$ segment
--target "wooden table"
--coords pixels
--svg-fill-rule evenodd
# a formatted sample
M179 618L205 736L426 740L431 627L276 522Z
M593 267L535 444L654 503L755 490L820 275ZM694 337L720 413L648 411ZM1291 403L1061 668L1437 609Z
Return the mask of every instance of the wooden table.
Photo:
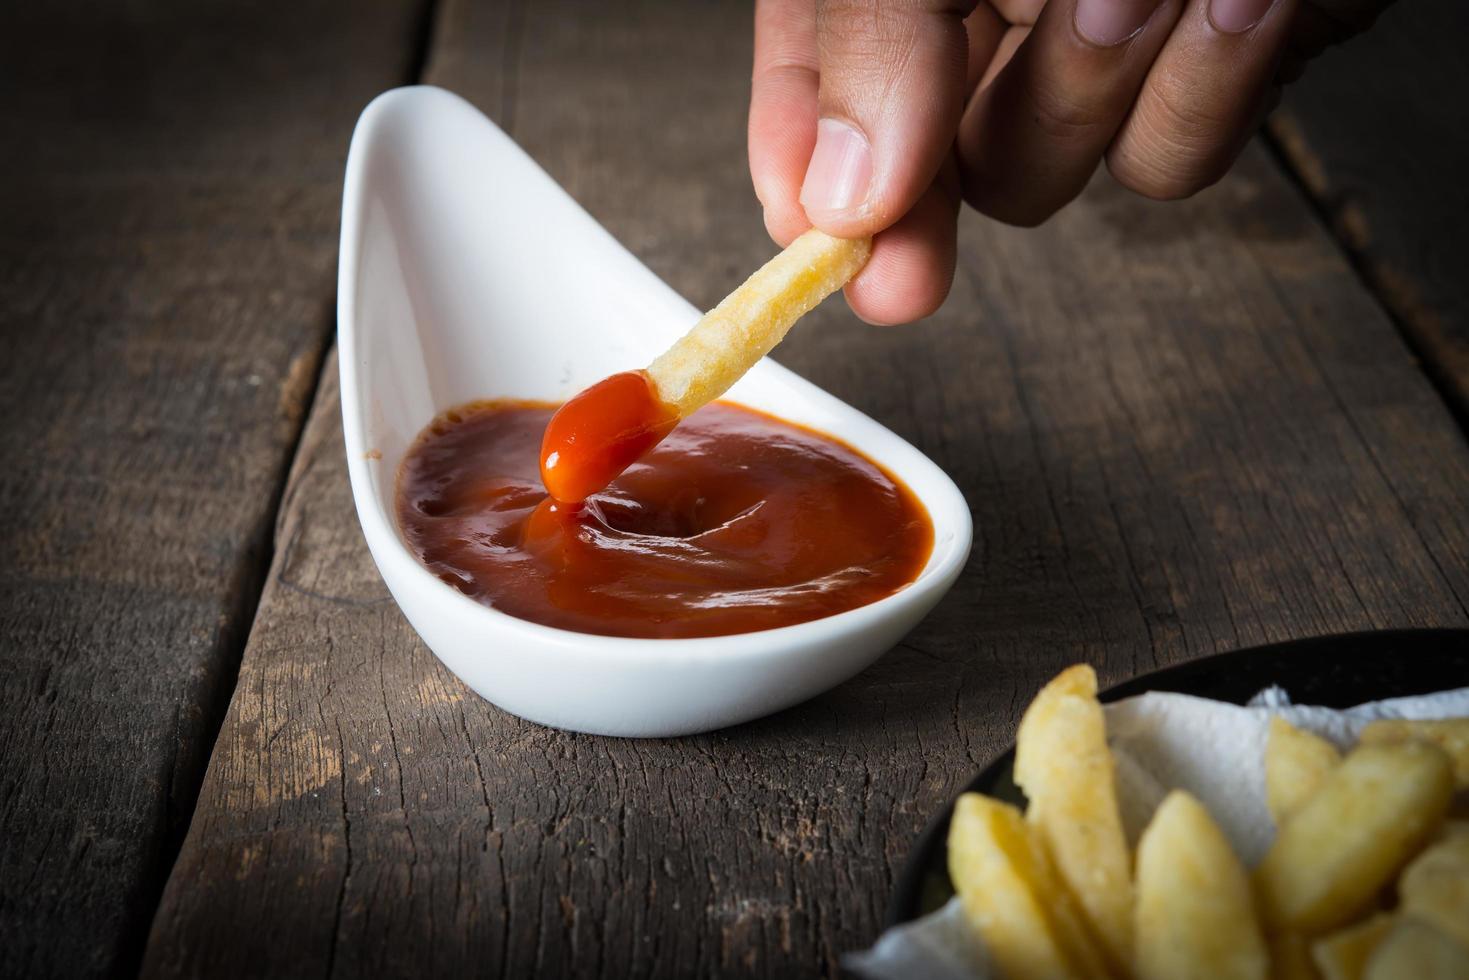
M751 15L743 3L581 4L313 0L266 13L245 1L100 4L10 4L0 30L0 806L0 974L9 976L478 974L501 976L825 975L878 932L891 884L919 828L1011 734L1026 697L1058 667L1086 659L1109 681L1218 650L1335 631L1469 622L1469 444L1469 317L1463 115L1465 7L1450 0L1401 4L1370 37L1325 58L1223 184L1183 204L1145 203L1099 178L1079 203L1037 231L964 217L956 289L939 315L910 329L866 329L833 302L781 348L779 359L909 438L953 474L973 506L975 554L953 594L907 640L852 682L773 718L696 738L631 742L546 730L507 715L466 691L419 642L387 595L363 546L346 485L332 337L333 271L342 162L353 117L376 91L420 78L465 94L499 122L620 239L692 301L707 306L771 252L743 163Z

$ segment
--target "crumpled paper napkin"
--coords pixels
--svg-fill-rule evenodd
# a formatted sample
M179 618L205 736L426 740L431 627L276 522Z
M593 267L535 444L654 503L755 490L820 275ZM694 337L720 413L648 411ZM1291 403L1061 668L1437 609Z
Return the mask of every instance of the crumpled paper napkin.
M1343 710L1292 704L1284 689L1274 686L1258 693L1246 707L1175 693L1152 692L1104 706L1109 741L1116 759L1118 797L1124 831L1134 846L1157 806L1171 789L1184 788L1204 803L1246 866L1256 865L1270 845L1275 830L1265 803L1263 757L1270 716L1278 714L1299 728L1319 734L1345 749L1354 744L1363 726L1377 719L1436 719L1469 716L1469 687L1419 696L1371 702ZM871 949L844 956L843 967L869 980L986 980L994 975L982 943L965 922L958 899L953 899L938 911L885 932Z

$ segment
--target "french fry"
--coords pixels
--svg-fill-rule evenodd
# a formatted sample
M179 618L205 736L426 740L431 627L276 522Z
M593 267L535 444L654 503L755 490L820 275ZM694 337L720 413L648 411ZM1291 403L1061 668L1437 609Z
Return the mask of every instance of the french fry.
M737 288L644 371L623 371L580 391L557 410L548 423L540 448L541 479L552 496L563 503L579 502L602 489L667 436L681 420L726 391L781 340L796 320L857 273L871 253L871 239L847 240L833 238L814 229L801 236Z
M1311 943L1311 955L1324 980L1361 980L1368 960L1381 941L1392 928L1394 917L1386 913L1377 913L1370 918L1332 933Z
M1139 841L1137 872L1136 937L1136 973L1141 980L1227 980L1264 980L1269 974L1270 963L1245 870L1203 804L1185 792L1176 790L1166 797Z
M1306 937L1294 932L1280 932L1268 938L1271 980L1322 980L1321 974L1317 970L1311 956L1310 946Z
M1469 823L1455 822L1448 823L1439 839L1409 864L1399 881L1398 890L1401 907L1404 912L1430 923L1465 947L1469 957Z
M1398 744L1357 746L1328 776L1316 793L1284 824L1255 874L1266 921L1276 928L1318 933L1342 926L1367 907L1375 895L1438 828L1448 808L1453 791L1451 764L1442 750L1423 741Z
M700 320L692 329L646 369L659 398L683 417L724 393L763 356L779 343L796 320L850 280L862 267L871 253L871 239L839 240L812 228L756 272Z
M1296 980L1469 980L1469 822L1449 818L1457 781L1462 787L1469 754L1469 720L1373 723L1345 759L1331 742L1272 717L1264 758L1266 801L1277 826L1276 839L1251 879L1203 804L1182 789L1168 794L1139 841L1134 871L1119 819L1114 768L1094 672L1083 664L1062 672L1039 692L1020 720L1013 777L1029 799L1028 811L971 793L956 805L949 841L950 873L969 919L989 949L1001 974L1013 980L1107 976L1154 980L1234 978Z
M1363 975L1364 980L1469 980L1469 951L1429 924L1411 916L1399 916L1368 959Z
M1100 954L1092 944L1073 901L1056 880L1043 847L1016 807L976 794L963 794L955 804L948 840L949 872L966 914L1007 980L1088 978L1108 975Z
M1267 806L1277 828L1314 793L1324 779L1341 760L1341 754L1332 743L1317 735L1297 728L1279 716L1271 716L1264 761Z
M1456 790L1469 789L1469 718L1438 720L1380 720L1368 724L1360 734L1360 742L1367 744L1396 743L1414 739L1430 741L1440 746L1452 758L1454 765Z
M1097 683L1093 669L1080 664L1061 673L1038 693L1022 718L1017 735L1014 775L1030 802L1026 817L1039 829L1064 884L1075 895L1102 944L1113 969L1122 973L1132 961L1132 903L1131 859L1121 825L1115 789L1114 762L1106 741L1104 715L1096 697Z

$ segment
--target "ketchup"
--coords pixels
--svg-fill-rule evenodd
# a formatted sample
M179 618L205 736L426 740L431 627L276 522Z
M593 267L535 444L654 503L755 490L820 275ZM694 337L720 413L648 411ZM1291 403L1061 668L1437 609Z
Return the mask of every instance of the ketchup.
M540 476L550 495L559 501L575 503L604 488L626 468L663 440L680 421L674 410L660 401L644 371L615 374L578 393L557 410L547 425L541 447Z
M628 434L597 457L621 468L620 454L631 453L634 461L604 490L569 505L545 493L537 470L538 448L554 407L537 402L477 402L436 418L410 449L400 471L397 504L400 526L414 554L439 578L480 602L526 620L581 632L626 637L697 637L749 632L799 623L861 606L897 591L917 577L932 550L932 528L924 508L902 483L855 450L830 437L743 407L719 402L702 408L669 432L626 425L624 418L572 418L570 445L584 445L589 433ZM624 374L602 383L631 385ZM633 448L649 438L653 451ZM557 460L546 471L563 473Z

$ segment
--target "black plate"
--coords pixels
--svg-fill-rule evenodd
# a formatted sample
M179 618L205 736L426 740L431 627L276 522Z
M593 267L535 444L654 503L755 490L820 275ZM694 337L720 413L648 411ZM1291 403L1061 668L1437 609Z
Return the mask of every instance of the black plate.
M1323 637L1253 648L1203 658L1134 678L1103 691L1100 700L1112 701L1154 690L1176 692L1241 704L1265 687L1279 683L1297 703L1343 708L1368 701L1419 694L1469 685L1469 630L1392 630ZM932 820L919 838L899 878L889 910L888 926L898 925L941 907L953 894L946 870L946 842L953 803ZM980 772L965 789L1023 805L1025 799L1012 779L1013 747Z

